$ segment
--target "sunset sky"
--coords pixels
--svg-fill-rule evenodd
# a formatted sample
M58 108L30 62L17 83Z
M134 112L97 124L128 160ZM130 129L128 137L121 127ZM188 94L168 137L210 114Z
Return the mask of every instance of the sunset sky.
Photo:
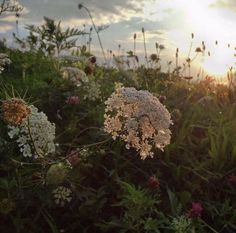
M87 31L90 27L91 23L85 10L78 10L78 3L82 3L91 10L91 12L97 25L109 25L109 28L101 32L101 37L105 48L117 52L119 43L124 52L133 49L133 34L137 32L137 51L140 56L143 54L143 43L141 29L145 27L148 52L149 55L155 52L155 42L165 45L166 49L163 53L163 60L173 60L175 56L175 51L178 46L180 51L180 55L183 59L187 56L191 41L191 32L195 35L193 42L193 50L189 57L194 57L196 47L200 46L203 40L206 45L206 51L210 51L211 57L206 56L197 58L196 62L201 64L209 73L216 74L222 74L226 72L229 66L233 66L236 60L234 56L236 43L236 32L235 28L236 20L236 0L230 0L135 0L84 0L80 2L77 0L23 0L19 1L24 7L24 11L19 21L19 33L22 38L27 34L24 28L24 24L41 24L43 21L43 15L57 20L62 20L63 25L82 29L85 23ZM15 30L15 17L7 15L0 18L0 37L7 37L11 44L11 35ZM94 34L93 39L93 52L99 55L100 53L96 36ZM86 43L86 38L81 38L77 43ZM214 42L218 40L218 45Z

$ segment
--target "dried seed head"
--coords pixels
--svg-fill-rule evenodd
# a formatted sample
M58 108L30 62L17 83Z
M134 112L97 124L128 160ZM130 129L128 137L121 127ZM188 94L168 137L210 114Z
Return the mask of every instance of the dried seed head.
M29 107L25 102L25 101L19 98L12 98L10 99L4 100L2 104L2 117L4 121L10 125L15 125L13 126L19 125L30 115L31 111Z
M195 51L196 52L202 52L202 49L199 47L197 47Z
M78 8L79 10L83 8L83 4L78 4Z

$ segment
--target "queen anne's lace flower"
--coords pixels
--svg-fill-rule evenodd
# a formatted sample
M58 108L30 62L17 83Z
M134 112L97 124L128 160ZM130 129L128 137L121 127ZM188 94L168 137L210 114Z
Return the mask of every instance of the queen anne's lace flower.
M24 157L42 157L51 153L55 153L55 146L54 142L55 136L55 125L49 122L47 116L42 112L38 112L38 109L34 106L30 106L31 113L27 119L21 125L17 126L9 126L9 132L8 134L10 138L17 138L16 142L17 142L21 152L22 152Z
M69 80L77 86L81 86L84 83L88 82L88 78L84 71L81 70L77 68L73 67L65 67L61 69L62 75L64 79L68 79Z
M67 188L63 186L60 186L54 190L53 189L53 193L52 191L55 201L56 204L62 207L67 203L70 203L72 199L71 194L72 196L72 192L71 189Z
M17 98L12 98L10 99L4 100L2 103L2 117L4 121L10 125L19 125L30 115L31 111L29 107L25 102L24 100Z
M105 127L105 131L111 134L114 140L119 137L125 141L127 150L131 147L135 148L140 153L141 159L145 159L148 156L152 157L153 155L152 149L155 147L161 150L170 143L171 134L169 127L172 123L170 114L163 104L161 104L159 100L147 91L138 91L134 88L120 88L115 91L105 103L106 104L104 125Z

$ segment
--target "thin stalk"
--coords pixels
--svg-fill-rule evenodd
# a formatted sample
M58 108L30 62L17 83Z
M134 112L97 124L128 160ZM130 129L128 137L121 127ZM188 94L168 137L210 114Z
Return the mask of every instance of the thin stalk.
M81 5L87 12L90 18L94 29L97 35L98 39L102 52L104 59L105 63L107 61L106 58L106 57L102 43L99 33L99 32L96 26L92 16L88 8L83 5Z
M36 154L37 154L38 157L41 157L38 152L35 145L31 132L30 127L30 122L28 117L27 122L27 127L29 135L31 141Z
M148 69L148 64L149 66L148 61L147 50L146 45L146 41L144 28L142 28L143 39L144 45L145 59L146 59L147 67Z

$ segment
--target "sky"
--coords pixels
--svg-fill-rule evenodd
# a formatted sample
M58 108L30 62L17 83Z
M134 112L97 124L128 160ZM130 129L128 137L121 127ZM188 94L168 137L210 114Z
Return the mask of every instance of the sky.
M19 36L24 37L28 34L24 28L26 24L34 24L39 25L43 23L43 15L56 20L61 20L64 27L71 27L88 30L91 26L91 22L86 11L82 9L78 10L78 4L83 3L90 11L97 26L106 25L110 25L107 29L99 33L100 34L105 51L112 50L114 54L118 54L118 45L121 45L121 53L125 54L128 50L133 50L133 34L137 33L137 53L140 57L144 56L144 50L142 28L144 28L146 39L148 55L156 52L155 43L162 44L167 48L162 52L162 62L174 61L176 48L179 49L180 64L185 63L187 57L194 58L196 55L195 48L201 46L203 40L206 47L206 51L205 55L198 55L194 62L201 65L208 73L218 75L225 74L230 66L235 66L236 29L235 31L236 15L236 0L80 0L49 0L19 0L24 9L19 20ZM2 15L0 18L0 38L6 37L9 43L12 43L12 32L16 32L15 19L14 15ZM101 53L96 35L94 33L92 43L92 52L99 56ZM88 38L84 36L78 39L78 44L86 44ZM194 39L191 38L191 33L194 33ZM189 51L192 43L192 48L190 54ZM210 58L208 55L208 50L210 53Z

